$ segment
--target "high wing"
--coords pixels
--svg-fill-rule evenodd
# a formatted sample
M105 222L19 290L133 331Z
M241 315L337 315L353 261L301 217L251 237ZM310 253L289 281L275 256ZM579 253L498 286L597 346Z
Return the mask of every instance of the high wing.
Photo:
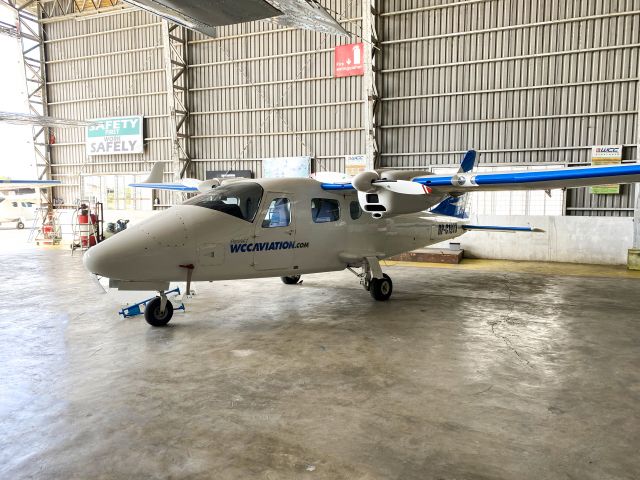
M440 176L425 176L412 179L413 182L426 186L434 193L458 194L473 191L541 190L598 185L605 184L616 184L640 182L640 163L622 165L594 167L577 167L542 171L508 172L489 174L472 174L468 173Z
M640 163L610 166L568 168L540 171L518 171L484 174L472 172L476 157L476 152L470 149L465 156L457 173L453 175L433 175L428 172L417 172L394 170L362 172L353 178L351 182L321 183L324 190L357 190L361 208L377 219L384 216L418 212L431 208L432 212L448 216L461 217L461 204L456 200L466 193L476 191L545 190L607 184L616 184L640 182Z
M10 180L6 179L4 180L0 179L0 191L7 191L25 188L49 188L61 185L61 181L55 180Z
M237 0L233 1L225 0L127 0L132 4L187 27L212 37L216 35L216 27L251 21L268 19L281 25L339 35L344 35L348 34L328 12L314 0Z

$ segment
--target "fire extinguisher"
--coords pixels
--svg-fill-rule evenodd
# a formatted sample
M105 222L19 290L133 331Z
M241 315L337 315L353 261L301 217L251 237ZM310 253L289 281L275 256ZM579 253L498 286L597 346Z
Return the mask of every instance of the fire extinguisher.
M97 216L89 211L88 207L85 204L81 204L78 220L79 228L81 245L83 248L87 248L96 245L96 232L95 228L97 224Z

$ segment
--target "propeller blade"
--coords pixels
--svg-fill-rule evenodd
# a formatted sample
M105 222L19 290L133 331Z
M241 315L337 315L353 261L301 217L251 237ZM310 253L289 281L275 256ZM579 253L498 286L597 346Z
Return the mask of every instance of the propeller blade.
M374 186L384 188L394 193L412 195L428 195L432 193L432 189L427 186L416 182L404 180L379 180L372 182Z

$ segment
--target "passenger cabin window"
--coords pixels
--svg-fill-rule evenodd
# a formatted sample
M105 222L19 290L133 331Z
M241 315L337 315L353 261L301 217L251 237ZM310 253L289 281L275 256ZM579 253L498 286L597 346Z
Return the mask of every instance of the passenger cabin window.
M350 203L350 215L353 220L356 220L360 218L363 212L359 202L357 201L353 201L351 202Z
M311 203L312 219L314 223L324 223L337 221L340 217L340 209L338 200L319 198L313 198Z
M252 223L257 213L263 194L263 190L261 186L253 182L240 182L232 184L217 187L209 192L196 196L184 202L183 205L191 205L198 206L218 211Z
M274 198L270 204L265 217L262 223L262 228L272 228L289 226L291 222L291 214L290 203L287 198Z

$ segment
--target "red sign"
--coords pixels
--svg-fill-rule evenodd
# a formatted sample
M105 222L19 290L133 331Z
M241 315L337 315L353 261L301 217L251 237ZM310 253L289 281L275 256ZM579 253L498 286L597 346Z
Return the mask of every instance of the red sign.
M335 47L334 58L334 77L340 77L364 75L364 43L356 43L354 44L341 45Z

